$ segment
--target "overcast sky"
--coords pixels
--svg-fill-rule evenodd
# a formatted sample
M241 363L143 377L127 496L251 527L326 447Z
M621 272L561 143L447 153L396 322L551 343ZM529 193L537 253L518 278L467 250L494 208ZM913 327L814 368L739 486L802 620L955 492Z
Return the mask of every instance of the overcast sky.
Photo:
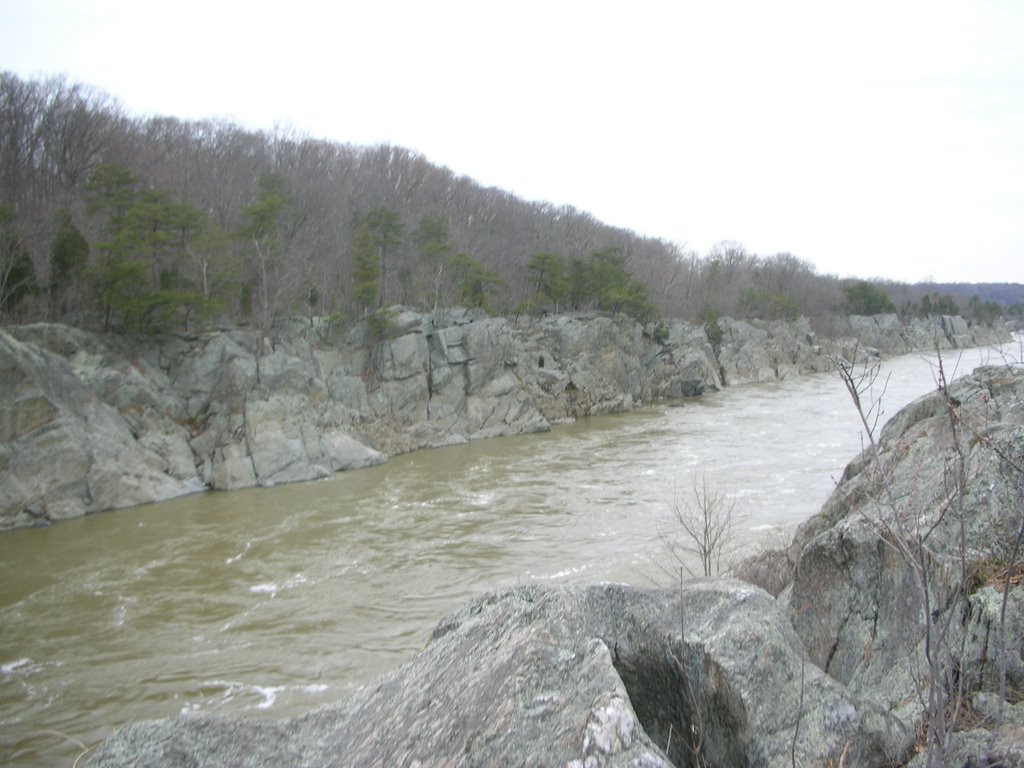
M420 152L431 161L528 199L575 205L605 222L687 245L702 254L718 240L737 240L755 253L791 252L826 273L905 280L1024 282L1024 1L868 1L626 2L409 0L226 2L218 0L0 0L0 68L27 78L59 74L106 91L136 115L171 115L183 118L225 117L251 128L288 127L315 137L355 144L394 143Z

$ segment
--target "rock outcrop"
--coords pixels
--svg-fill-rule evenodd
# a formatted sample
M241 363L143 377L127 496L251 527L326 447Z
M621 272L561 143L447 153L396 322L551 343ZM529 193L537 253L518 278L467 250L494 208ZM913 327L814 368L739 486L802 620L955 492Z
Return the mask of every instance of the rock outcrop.
M298 324L272 339L237 329L192 336L132 337L93 334L58 325L16 326L0 332L0 370L10 384L0 389L0 530L172 497L204 488L225 490L323 478L337 471L375 465L400 452L473 439L541 431L562 420L626 410L658 398L694 396L725 385L761 381L829 368L835 349L817 342L807 321L763 323L722 319L710 330L678 321L644 327L625 317L574 314L516 322L461 310L431 316L401 310L385 340L370 340L367 325L357 325L342 338L329 328ZM955 343L978 342L977 330L955 325Z
M502 765L507 766L767 766L822 765L844 759L851 765L889 765L905 753L912 735L899 721L856 697L804 660L797 638L772 597L750 585L724 580L691 583L667 592L607 585L576 589L526 588L482 597L440 623L426 649L397 670L359 691L352 699L289 721L259 722L201 716L132 724L120 730L87 763L95 768L153 765L256 766Z
M925 717L931 679L964 707L974 694L997 695L1002 673L1013 698L1024 692L1024 591L1019 585L1020 551L1015 552L1024 508L1024 371L1005 366L981 369L949 386L948 396L933 393L904 408L885 426L879 442L881 467L870 450L848 465L842 481L819 514L800 527L791 550L795 576L781 598L811 660L855 694L870 699L914 727ZM1006 596L1005 626L1001 618L1008 567L1011 590Z
M0 332L0 488L2 492L0 527L30 524L41 518L57 520L80 516L94 510L128 506L189 492L189 472L181 470L173 422L168 423L165 442L140 442L120 413L84 384L67 361L53 353Z
M949 349L998 343L1006 340L1006 328L972 325L960 316L938 315L926 318L914 318L908 321L901 320L895 313L869 316L852 315L838 319L832 331L835 338L841 340L847 354L856 346L862 350L869 350L875 354L896 355L919 351L931 351L935 349Z
M708 344L677 349L654 342L639 325L624 318L564 316L520 324L475 313L455 312L438 317L401 311L388 338L368 343L365 326L356 326L345 339L305 326L273 339L235 330L188 337L122 337L92 334L57 325L19 326L0 332L0 368L9 384L0 391L0 490L0 530L122 506L166 499L203 488L224 490L322 478L334 472L377 464L397 453L471 439L548 430L552 422L628 409L657 396L695 394L719 384ZM687 343L700 333L680 325L673 333ZM61 462L52 461L55 440Z
M849 316L836 319L825 339L814 332L806 318L788 321L738 320L722 317L707 329L719 367L721 385L726 386L780 380L803 373L833 370L835 358L862 359L1002 343L1010 338L1006 326L969 325L962 317L940 316L903 320L894 314L869 316Z
M801 373L820 372L833 369L832 345L819 343L806 318L793 321L746 321L723 318L718 320L715 327L716 349L723 386L781 380Z

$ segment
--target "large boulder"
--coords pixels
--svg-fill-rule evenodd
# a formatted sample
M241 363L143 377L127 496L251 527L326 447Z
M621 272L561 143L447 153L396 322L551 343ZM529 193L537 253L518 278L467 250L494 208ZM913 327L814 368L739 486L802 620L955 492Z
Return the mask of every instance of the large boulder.
M839 764L890 765L904 757L912 734L879 709L856 698L804 659L796 636L769 594L741 583L726 580L690 583L670 592L609 585L570 589L522 588L477 599L439 624L427 648L405 665L359 691L352 699L286 722L260 722L203 716L131 724L119 730L87 763L95 768L153 765L254 766L508 765L515 766L775 766Z
M984 573L1012 566L1024 495L1024 370L1003 367L981 369L949 386L948 392L927 395L901 410L882 431L877 459L870 449L847 466L843 479L821 511L798 530L792 550L795 563L794 580L787 594L789 616L812 661L858 694L871 699L912 725L925 715L928 681L941 674L967 691L998 690L996 669L1007 669L1011 692L1022 684L1021 586L1013 587L1009 599L1007 644L997 643L1002 597L985 588Z

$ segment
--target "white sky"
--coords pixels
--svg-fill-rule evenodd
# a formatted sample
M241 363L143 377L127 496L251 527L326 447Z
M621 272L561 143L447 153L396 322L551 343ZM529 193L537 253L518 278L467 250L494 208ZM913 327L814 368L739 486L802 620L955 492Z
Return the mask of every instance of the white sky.
M311 136L355 144L393 143L421 152L428 160L530 199L572 205L606 222L680 243L703 253L718 240L735 240L762 255L788 250L825 273L906 280L1024 282L1024 2L1013 0L752 1L554 0L402 0L235 2L216 0L0 0L0 68L27 78L59 74L106 91L136 115L164 114L185 118L225 117L251 128L289 127Z

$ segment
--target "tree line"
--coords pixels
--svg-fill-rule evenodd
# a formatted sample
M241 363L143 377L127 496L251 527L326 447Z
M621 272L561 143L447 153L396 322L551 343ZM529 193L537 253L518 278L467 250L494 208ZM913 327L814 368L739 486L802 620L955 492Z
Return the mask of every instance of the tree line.
M506 314L592 309L629 314L643 320L665 315L703 323L718 316L782 318L804 315L821 322L835 312L882 308L855 283L816 273L812 265L789 254L757 255L727 241L700 255L674 243L606 225L574 207L521 200L505 190L485 187L406 149L390 146L358 147L299 135L289 130L251 131L222 120L183 121L170 117L134 118L104 92L57 77L29 81L0 73L0 318L9 323L49 319L87 327L135 331L170 331L223 322L252 324L266 330L294 314L348 321L370 317L396 303L423 309L460 305ZM926 312L950 307L918 299L895 310ZM868 287L892 298L894 288L873 281Z

